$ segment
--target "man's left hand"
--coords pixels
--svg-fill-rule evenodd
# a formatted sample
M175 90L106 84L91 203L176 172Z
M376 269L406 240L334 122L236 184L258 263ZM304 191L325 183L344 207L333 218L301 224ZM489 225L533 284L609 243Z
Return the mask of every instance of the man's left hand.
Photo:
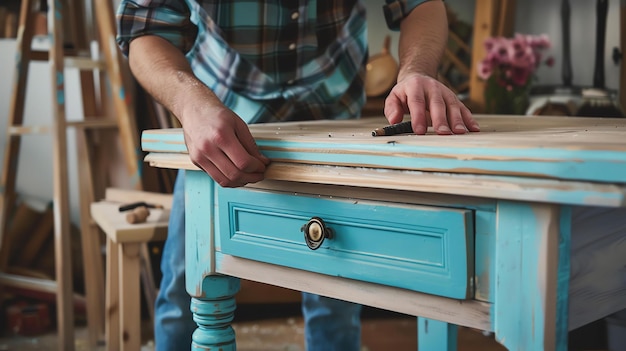
M410 114L413 130L416 134L425 134L429 125L432 125L436 133L441 135L462 134L480 131L480 127L473 117L470 111L449 88L430 76L417 73L404 75L393 88L385 101L384 113L390 124L400 123L405 114Z

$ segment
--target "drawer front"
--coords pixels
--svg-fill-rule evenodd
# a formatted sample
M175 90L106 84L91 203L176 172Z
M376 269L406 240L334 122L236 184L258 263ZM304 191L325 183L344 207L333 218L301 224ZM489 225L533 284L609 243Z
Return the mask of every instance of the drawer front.
M239 189L220 188L218 194L219 232L217 250L230 255L329 275L355 279L459 299L468 298L473 274L473 212L469 210L427 206L419 206L349 199L330 198ZM317 249L313 250L308 247L302 230L312 217L321 218L327 227L332 229L332 236L325 239Z

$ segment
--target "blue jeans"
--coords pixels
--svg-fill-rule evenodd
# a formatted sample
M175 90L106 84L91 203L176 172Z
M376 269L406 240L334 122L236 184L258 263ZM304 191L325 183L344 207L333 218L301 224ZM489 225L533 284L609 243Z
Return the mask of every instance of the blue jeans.
M155 305L155 323L154 327L156 351L184 350L183 345L188 345L187 349L191 349L191 336L196 327L190 308L190 297L185 289L184 234L185 230L184 215L184 171L180 171L175 182L172 207L170 215L168 235L163 251L161 264L162 276L159 293ZM302 293L302 310L305 323L305 342L307 351L360 351L360 319L361 305L307 293Z

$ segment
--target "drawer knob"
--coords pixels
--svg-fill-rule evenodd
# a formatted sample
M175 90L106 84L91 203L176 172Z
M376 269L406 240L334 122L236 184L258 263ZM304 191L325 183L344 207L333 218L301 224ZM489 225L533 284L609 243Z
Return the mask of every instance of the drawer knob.
M322 219L318 217L312 217L306 224L301 227L301 231L303 231L306 244L312 250L316 250L322 245L323 241L327 238L331 239L333 235L332 229L326 226L326 225Z

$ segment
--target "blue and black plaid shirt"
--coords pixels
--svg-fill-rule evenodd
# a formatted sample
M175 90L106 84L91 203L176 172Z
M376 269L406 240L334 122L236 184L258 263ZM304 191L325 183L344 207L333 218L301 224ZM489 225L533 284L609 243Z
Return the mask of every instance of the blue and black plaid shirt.
M157 35L166 39L185 53L196 76L215 92L223 102L248 123L318 119L342 119L358 117L365 99L363 84L365 64L367 60L367 36L365 8L359 0L298 0L284 1L221 0L122 0L118 10L118 43L124 54L128 54L129 41L141 35ZM387 0L384 9L389 28L396 30L401 20L416 6L426 0Z

